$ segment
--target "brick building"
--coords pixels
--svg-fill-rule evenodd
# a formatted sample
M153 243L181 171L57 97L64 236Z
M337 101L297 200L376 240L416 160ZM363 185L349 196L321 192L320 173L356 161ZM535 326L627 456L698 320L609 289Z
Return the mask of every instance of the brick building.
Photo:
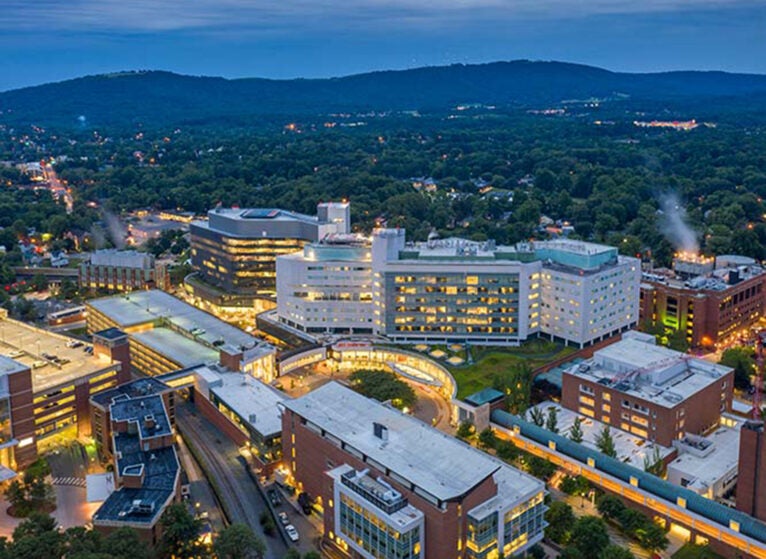
M766 439L764 435L764 421L747 421L740 431L740 439L737 488L736 493L736 509L761 520L766 520Z
M91 435L89 401L92 396L130 380L130 360L126 335L115 329L96 332L90 345L9 319L0 317L0 428L0 466L13 470L23 469L37 458L37 442L53 434L72 430L72 435Z
M719 426L721 413L731 409L733 390L733 370L656 345L653 336L632 332L624 334L622 340L596 351L592 358L565 371L562 378L562 406L642 438L668 446L688 433L702 436Z
M643 274L640 296L640 312L641 324L650 327L663 327L669 332L683 331L690 346L711 348L716 344L736 338L744 330L758 323L766 311L766 272L751 259L737 256L721 256L715 259L715 269L710 265L691 268L703 275L692 276L687 271L690 267L677 260L674 272L648 273Z
M283 456L297 487L311 496L323 509L325 535L357 558L404 558L442 559L447 557L476 558L517 555L541 540L545 526L544 483L407 415L368 399L332 381L298 399L283 401L282 432Z
M116 490L106 499L93 516L93 527L104 534L123 527L133 527L142 538L155 545L161 535L159 521L166 507L180 498L180 466L174 444L174 431L166 406L166 401L161 394L140 395L140 387L132 382L135 394L128 391L114 391L109 406L108 432L103 435L111 440Z

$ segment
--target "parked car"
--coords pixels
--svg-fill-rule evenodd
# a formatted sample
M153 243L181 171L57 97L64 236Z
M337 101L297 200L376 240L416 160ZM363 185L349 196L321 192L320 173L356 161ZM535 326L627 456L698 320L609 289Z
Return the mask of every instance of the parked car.
M299 540L299 535L297 529L291 524L289 524L285 526L285 530L288 535L288 536L292 542L298 542Z
M278 515L279 520L281 524L287 526L290 522L288 517L286 513L281 511Z
M268 495L271 503L274 507L278 506L282 503L282 499L277 490L273 489L272 489L268 491Z

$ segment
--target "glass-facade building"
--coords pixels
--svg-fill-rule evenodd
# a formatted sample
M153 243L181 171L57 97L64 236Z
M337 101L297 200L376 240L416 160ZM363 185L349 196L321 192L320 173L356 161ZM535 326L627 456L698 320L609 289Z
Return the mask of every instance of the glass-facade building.
M189 279L187 286L197 296L219 306L251 306L257 298L274 298L276 286L276 256L300 251L306 243L317 241L327 234L335 232L347 233L349 224L347 203L318 205L318 216L310 216L277 209L229 209L217 208L208 212L208 220L194 222L190 225L191 241L191 262L196 275Z
M338 537L365 558L373 559L419 559L423 558L424 517L423 513L409 504L406 498L379 479L374 479L365 471L358 472L346 465L327 473L335 480L334 496L337 503L335 525Z

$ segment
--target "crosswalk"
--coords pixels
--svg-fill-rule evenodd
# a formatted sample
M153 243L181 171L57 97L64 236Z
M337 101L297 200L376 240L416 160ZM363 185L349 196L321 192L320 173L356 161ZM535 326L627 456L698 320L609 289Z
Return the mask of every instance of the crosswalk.
M84 478L72 477L53 477L53 485L64 485L71 486L86 487L86 481Z

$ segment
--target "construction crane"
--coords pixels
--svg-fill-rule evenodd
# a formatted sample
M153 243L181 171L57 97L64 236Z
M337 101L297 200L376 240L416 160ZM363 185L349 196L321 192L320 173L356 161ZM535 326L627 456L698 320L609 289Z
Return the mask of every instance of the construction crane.
M760 420L761 418L761 409L764 367L763 348L766 336L766 330L764 330L759 332L756 338L756 372L753 397L753 407L752 411L753 419Z

